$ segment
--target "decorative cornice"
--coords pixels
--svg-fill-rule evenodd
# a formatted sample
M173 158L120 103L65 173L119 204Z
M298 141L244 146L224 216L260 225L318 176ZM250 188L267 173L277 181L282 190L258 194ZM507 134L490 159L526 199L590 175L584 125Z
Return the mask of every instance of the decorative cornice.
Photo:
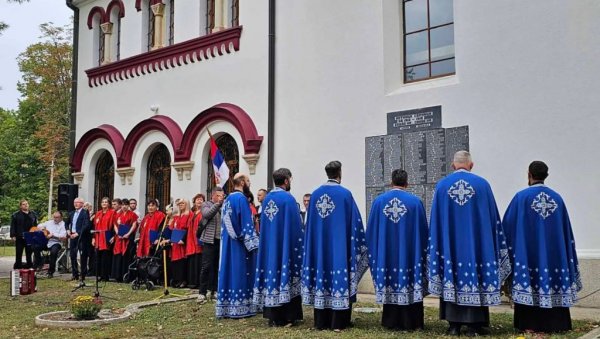
M242 157L246 162L248 164L249 170L249 174L253 176L256 172L256 165L261 155L253 153L255 154L246 154L242 155Z
M142 10L142 0L136 0L135 3L135 7L138 12ZM153 5L158 3L162 3L162 0L148 0L152 2L149 4Z
M119 18L123 18L125 15L125 8L124 4L122 0L112 0L108 5L106 9L98 6L93 7L88 14L87 25L89 29L93 29L93 20L96 15L100 15L100 24L109 23L112 10L116 7L119 9L118 16Z
M74 180L74 183L78 185L81 185L82 182L84 177L84 172L76 172L71 174Z
M176 170L178 179L179 181L183 181L184 175L186 180L191 180L191 172L194 166L194 161L186 161L182 162L172 163L172 167Z
M203 60L239 50L240 39L242 30L242 26L238 26L169 46L120 60L113 63L90 69L85 71L88 77L88 83L90 87L95 87L147 74L185 65L189 63L199 62Z
M126 184L131 185L135 169L134 167L125 167L123 168L117 168L116 171L120 178L121 184L121 185L125 185Z
M193 166L191 158L199 134L206 129L209 124L216 121L225 121L234 126L242 138L244 153L243 158L247 161L252 175L255 170L255 166L258 159L263 137L258 134L257 129L251 117L241 107L228 103L220 103L203 111L192 120L183 134L179 125L172 118L162 115L157 115L140 122L131 130L125 139L114 126L105 124L86 132L79 140L75 149L71 163L73 172L81 171L83 158L89 146L96 140L105 139L113 146L116 157L116 163L119 170L130 168L135 148L141 138L147 133L154 131L158 131L162 133L168 138L174 152L173 167L178 171L178 175L191 175L186 172L188 166L190 173ZM121 180L126 180L128 176L123 176ZM177 169L181 167L181 172Z
M123 147L125 141L121 133L112 125L105 124L95 128L94 128L86 132L78 141L72 156L71 165L73 172L79 172L81 169L83 158L89 146L95 141L99 139L105 139L112 145L117 159L120 158Z

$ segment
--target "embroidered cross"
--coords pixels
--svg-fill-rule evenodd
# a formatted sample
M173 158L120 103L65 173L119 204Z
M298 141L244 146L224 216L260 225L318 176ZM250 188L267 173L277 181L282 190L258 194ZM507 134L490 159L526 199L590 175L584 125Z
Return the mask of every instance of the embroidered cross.
M407 211L406 206L399 199L395 197L387 203L383 210L384 215L390 219L393 223L398 223L400 219Z
M558 205L557 204L554 199L552 199L549 195L544 192L540 192L536 197L532 203L531 208L539 214L544 219L551 215L556 209Z
M273 200L270 200L268 204L267 203L267 207L264 211L265 215L266 214L270 221L272 221L274 217L277 213L279 210L277 206Z
M471 197L475 194L475 191L471 185L467 182L461 179L453 184L448 191L449 196L458 204L462 206L469 201Z
M326 194L324 194L317 200L316 205L318 212L318 214L322 217L320 218L325 218L331 214L335 208L335 205L330 197Z

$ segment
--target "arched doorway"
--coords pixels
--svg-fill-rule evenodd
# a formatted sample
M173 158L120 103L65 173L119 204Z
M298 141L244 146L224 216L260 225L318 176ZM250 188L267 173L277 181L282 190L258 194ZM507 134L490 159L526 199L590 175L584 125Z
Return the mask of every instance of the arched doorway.
M146 202L151 199L157 199L160 205L160 210L164 210L166 205L170 204L171 161L170 153L165 145L161 144L153 149L149 156L147 165L146 196Z
M114 192L114 162L110 153L105 150L100 156L96 164L95 171L94 198L94 209L96 210L100 209L101 201L103 197L108 197L112 199Z
M231 180L239 171L239 152L237 144L231 135L225 133L217 137L215 141L225 160L229 168L230 174L230 179L225 183L223 187L226 193L233 191L233 180ZM208 158L207 175L208 173L207 184L207 197L210 197L210 193L215 185L214 168L213 170L212 160L209 153Z

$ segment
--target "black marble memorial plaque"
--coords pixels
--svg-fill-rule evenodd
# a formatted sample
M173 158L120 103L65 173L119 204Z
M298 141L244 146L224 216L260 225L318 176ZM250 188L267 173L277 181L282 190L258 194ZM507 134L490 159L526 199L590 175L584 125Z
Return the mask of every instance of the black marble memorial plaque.
M447 170L448 172L452 172L451 164L453 160L454 153L461 150L469 151L469 133L468 126L462 126L458 127L450 128L445 129L445 138Z
M446 175L446 156L445 137L445 133L443 129L436 129L434 130L424 131L426 142L426 168L427 174L426 183L435 183Z
M441 127L441 106L434 106L425 108L387 113L387 134L397 134L412 131L429 129Z
M391 172L396 169L403 169L403 152L402 135L389 135L384 137L384 154L383 177L385 185L391 185Z
M364 225L367 222L372 204L373 202L378 196L386 191L386 188L382 187L367 187L366 192L366 217L364 220Z
M424 132L403 133L403 146L404 144L403 157L404 169L408 174L408 181L409 185L415 185L428 183L427 182L426 141Z
M366 155L365 160L365 186L384 186L384 140L385 136L376 136L374 137L367 137L365 140L365 151Z

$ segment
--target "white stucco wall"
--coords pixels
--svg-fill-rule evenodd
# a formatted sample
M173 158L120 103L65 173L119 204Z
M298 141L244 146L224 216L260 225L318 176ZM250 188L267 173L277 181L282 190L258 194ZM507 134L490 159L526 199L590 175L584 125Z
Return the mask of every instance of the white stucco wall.
M600 14L600 3L593 1L476 1L456 0L454 7L456 62L456 76L408 85L402 85L401 15L396 1L305 0L279 5L277 32L277 101L276 166L288 166L294 174L293 192L298 200L325 180L324 165L334 158L343 162L343 184L350 188L364 214L364 137L386 134L386 112L441 105L444 128L469 124L471 149L475 163L474 172L490 180L502 215L514 193L526 186L527 165L533 160L543 160L551 167L547 184L560 192L568 205L580 257L600 257L599 199L600 179L596 173L600 165L597 148L600 143L600 117L596 114L600 104L599 87L600 23L596 19Z

